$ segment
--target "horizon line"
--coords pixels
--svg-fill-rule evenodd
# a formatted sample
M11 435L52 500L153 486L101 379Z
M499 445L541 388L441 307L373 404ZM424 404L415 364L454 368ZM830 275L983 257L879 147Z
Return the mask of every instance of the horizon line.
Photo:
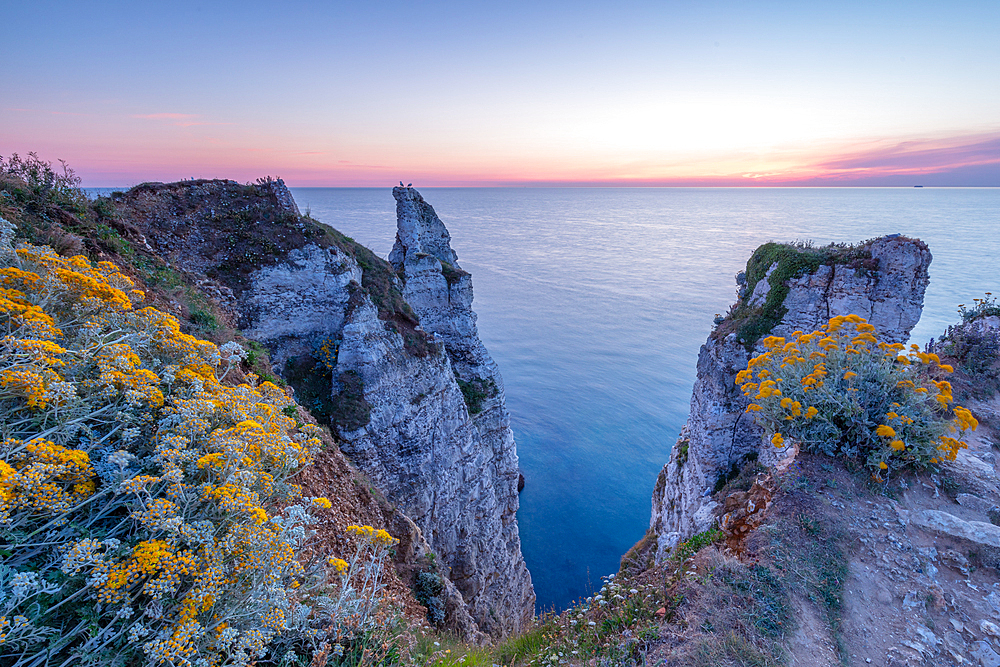
M789 184L697 185L693 184L675 185L657 184L627 185L623 184L566 182L546 183L465 184L436 184L419 186L419 188L482 189L553 189L562 188L595 189L599 188L610 189L998 189L1000 185L875 185L853 184ZM399 185L296 185L285 182L286 187L297 189L391 189ZM80 185L83 190L119 190L126 191L147 183L159 183L170 184L191 182L191 178L177 181L145 181L129 185ZM234 179L193 179L197 181L230 181L239 182ZM253 184L253 180L246 183Z

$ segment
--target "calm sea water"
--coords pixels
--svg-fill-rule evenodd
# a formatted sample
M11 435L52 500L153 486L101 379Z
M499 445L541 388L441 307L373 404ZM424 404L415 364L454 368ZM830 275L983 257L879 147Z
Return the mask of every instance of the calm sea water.
M766 241L854 242L894 232L924 239L934 255L923 317L913 333L913 341L925 342L956 319L956 306L989 291L1000 294L1000 189L420 189L448 227L462 267L473 274L480 335L501 368L525 484L519 515L523 552L534 581L540 610L560 609L599 586L599 576L616 571L620 557L648 528L653 483L687 414L698 349L710 331L714 314L725 312L735 296L735 276L755 248ZM299 207L386 257L395 239L395 206L389 189L293 188Z

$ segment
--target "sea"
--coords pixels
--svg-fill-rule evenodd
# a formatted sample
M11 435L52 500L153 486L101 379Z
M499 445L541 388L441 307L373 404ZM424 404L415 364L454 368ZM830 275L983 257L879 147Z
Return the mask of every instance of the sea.
M736 296L735 274L743 269L753 250L765 242L853 243L895 232L926 241L933 255L923 313L910 339L922 345L959 320L956 308L988 293L1000 295L1000 188L418 188L448 228L462 268L472 273L479 335L501 369L521 468L526 480L518 513L522 550L535 586L538 612L562 610L601 587L600 577L617 571L621 557L648 530L653 485L687 416L698 351L708 335L716 315L726 313ZM395 239L395 202L388 188L291 188L300 209L387 257Z
M895 232L926 241L933 255L923 314L910 339L923 344L958 320L957 307L989 292L1000 295L1000 188L901 188L418 188L448 228L461 266L472 275L480 336L502 371L520 465L526 480L518 513L522 550L535 586L538 611L561 610L600 587L600 577L616 571L621 557L648 530L653 485L687 416L698 351L708 335L715 316L726 312L737 296L735 278L755 248L768 241L810 241L815 244L852 243ZM299 207L386 257L395 239L395 205L390 189L291 188Z

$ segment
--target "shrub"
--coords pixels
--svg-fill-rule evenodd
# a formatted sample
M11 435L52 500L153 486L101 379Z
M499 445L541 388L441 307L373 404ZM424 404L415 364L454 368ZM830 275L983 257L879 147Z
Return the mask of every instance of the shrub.
M670 558L678 565L683 564L687 559L691 557L703 548L717 542L722 541L725 536L721 531L714 527L710 529L696 534L677 545Z
M0 599L0 664L21 666L51 664L247 665L266 654L272 639L295 632L305 645L318 646L329 634L364 622L378 597L382 551L365 546L345 570L332 563L341 578L331 586L324 563L300 564L315 509L331 507L325 498L295 503L300 491L287 478L309 462L319 443L316 426L300 426L283 412L292 402L279 387L251 376L247 385L223 385L226 372L246 355L234 342L219 347L181 332L176 319L153 308L133 308L145 296L110 262L92 265L82 256L63 258L44 246L12 246L14 228L0 219L0 538L4 545L0 591L13 591ZM359 527L361 543L392 540L379 532ZM313 608L305 604L306 590L325 594Z
M441 626L445 619L445 610L443 598L444 586L440 576L433 572L426 571L417 573L414 588L414 593L416 600L426 607L428 611L427 616L430 623L436 626Z
M973 298L974 306L971 308L967 308L964 303L959 305L958 310L963 322L968 323L987 317L994 316L1000 316L1000 305L997 298L993 297L992 293L986 292L984 298Z
M958 307L962 322L955 326L949 326L937 344L938 350L944 355L953 359L963 372L969 376L968 386L961 389L979 398L986 398L1000 388L1000 374L996 365L1000 357L1000 330L994 328L984 318L1000 316L1000 306L990 293L986 293L985 299L974 299L975 305L970 309L963 304Z
M808 334L796 331L792 340L771 336L762 341L767 351L749 361L748 368L737 374L736 383L755 401L748 406L765 432L765 438L778 448L788 447L787 440L799 441L806 450L864 461L879 481L898 468L953 459L965 443L950 434L976 428L977 422L969 411L959 406L952 407L951 383L939 378L953 369L941 363L937 355L924 353L914 344L906 357L901 355L904 345L879 342L873 334L874 327L857 315L833 317L821 330Z
M28 192L21 194L24 198L32 196L46 202L50 201L82 208L86 203L86 197L79 188L81 180L65 162L60 159L61 171L54 168L51 163L42 160L33 152L29 152L25 159L14 153L6 161L0 157L0 181L12 184L22 185Z

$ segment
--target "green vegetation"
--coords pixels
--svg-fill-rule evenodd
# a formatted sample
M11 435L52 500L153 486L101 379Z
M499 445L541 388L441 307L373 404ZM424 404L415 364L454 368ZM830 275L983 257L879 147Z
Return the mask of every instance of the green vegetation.
M958 308L962 321L957 325L949 326L934 348L962 371L962 377L958 378L956 385L962 396L976 398L982 400L990 397L1000 390L1000 330L984 325L983 318L1000 316L1000 303L989 293L982 299L974 299L974 306L968 309L963 303Z
M456 376L456 380L462 393L464 401L466 404L470 415L475 415L481 412L483 401L496 394L496 384L492 379L474 378L468 382Z
M750 565L713 555L714 565L703 578L703 587L684 608L693 626L697 624L702 633L690 645L682 649L677 664L692 667L715 667L723 665L766 667L775 667L786 664L787 656L784 640L791 624L791 606L786 586L769 567L754 564Z
M468 272L456 267L445 261L441 260L442 273L445 278L448 285L452 286L456 284L464 277L469 275Z
M725 536L720 530L714 528L698 533L677 545L671 557L672 561L678 566L705 547L722 541Z
M509 638L498 646L494 653L495 661L503 665L522 664L530 657L544 652L550 645L550 639L556 635L558 626L557 622L550 618L546 618L537 623L534 627L514 637Z
M364 385L361 377L356 371L350 370L340 374L338 378L341 390L332 398L332 424L343 431L354 431L367 425L370 419L371 406L364 397Z
M444 586L441 578L437 573L430 571L417 572L413 586L413 590L416 600L427 608L427 619L433 625L439 627L445 622L445 609L443 596Z
M813 273L822 265L845 265L863 274L877 269L877 261L870 256L870 240L855 246L840 244L833 244L822 247L815 247L808 243L786 244L771 242L760 246L753 254L747 264L742 282L741 297L733 311L723 318L715 332L716 337L724 337L735 330L740 341L750 352L759 339L772 331L788 311L783 305L789 291L788 281L807 274ZM748 302L760 280L767 280L770 287L766 300L762 305L752 307ZM773 265L774 270L767 274Z
M772 336L762 341L767 351L750 360L748 368L738 373L735 381L752 401L746 410L753 412L769 443L780 450L790 446L785 442L797 442L806 450L863 462L880 483L896 470L954 460L959 450L967 447L963 433L977 428L978 422L967 409L953 404L951 383L943 378L954 369L941 361L937 354L921 352L915 344L906 357L902 355L904 345L879 342L873 334L875 328L858 315L836 316L819 331L799 335L791 341Z
M842 662L847 665L848 655L841 636L844 588L848 577L848 538L846 532L824 513L814 495L803 487L790 490L777 515L769 521L769 527L756 538L765 543L759 551L770 563L780 580L815 605L823 615Z
M364 397L363 380L356 371L347 371L340 374L337 378L340 390L334 395L333 370L313 354L304 354L289 358L286 362L283 374L288 383L295 389L298 402L310 412L320 423L334 427L336 431L353 431L363 427L369 422L371 406Z
M688 457L688 452L690 444L690 440L686 438L678 441L676 445L678 450L678 454L676 460L676 464L678 468L682 468L686 462Z

